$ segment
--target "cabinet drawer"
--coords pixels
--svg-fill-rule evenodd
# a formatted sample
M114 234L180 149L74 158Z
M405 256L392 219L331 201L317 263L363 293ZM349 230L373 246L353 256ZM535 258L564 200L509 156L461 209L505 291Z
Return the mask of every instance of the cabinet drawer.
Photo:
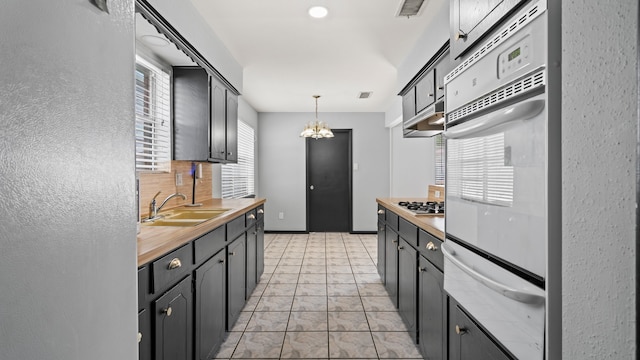
M192 253L190 243L175 250L161 258L153 262L153 293L158 293L164 290L170 286L176 281L188 274L191 268L192 260Z
M418 240L419 241L418 246L420 253L423 255L440 270L443 271L444 267L443 255L441 248L443 242L439 239L430 234L424 230L420 229L419 231Z
M387 209L385 210L386 214L386 221L387 225L397 232L398 232L398 222L399 216L391 211Z
M245 213L245 224L246 228L250 227L254 225L257 219L257 209L253 209Z
M245 228L245 215L242 215L232 220L226 224L227 229L227 233L226 238L229 241L234 239L240 234L244 232Z
M194 241L194 264L198 264L202 261L207 259L223 248L224 248L225 244L225 226L223 225L214 230L199 238Z
M146 298L149 291L149 267L145 266L138 269L138 308L139 310L143 309L146 305Z
M399 235L409 244L415 248L419 247L418 246L418 230L417 226L411 223L403 218L399 218L398 229L399 227Z

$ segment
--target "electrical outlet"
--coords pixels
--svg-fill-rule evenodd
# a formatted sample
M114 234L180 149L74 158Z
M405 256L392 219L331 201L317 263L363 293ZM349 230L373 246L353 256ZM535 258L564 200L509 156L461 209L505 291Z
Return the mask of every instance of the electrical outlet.
M182 186L183 184L183 178L182 173L177 172L175 182L176 180L176 186Z
M284 218L284 212L279 212L278 217L278 219L283 220Z
M440 198L441 194L441 192L437 190L435 192L435 196L436 198Z

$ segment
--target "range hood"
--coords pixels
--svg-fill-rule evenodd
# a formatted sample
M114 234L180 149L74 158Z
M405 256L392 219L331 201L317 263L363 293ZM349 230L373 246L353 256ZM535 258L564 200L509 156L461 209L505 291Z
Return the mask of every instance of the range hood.
M431 137L439 134L443 132L445 119L444 108L444 101L442 100L433 104L403 123L403 137Z

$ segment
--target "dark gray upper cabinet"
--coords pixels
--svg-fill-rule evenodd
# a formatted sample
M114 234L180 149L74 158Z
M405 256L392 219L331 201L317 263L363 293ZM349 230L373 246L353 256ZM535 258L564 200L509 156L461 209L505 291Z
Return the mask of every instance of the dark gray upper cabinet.
M450 4L450 29L451 55L452 59L457 59L466 53L490 31L497 27L503 19L511 14L527 1L525 0L488 0L484 1L470 0L452 0Z
M434 76L435 72L433 68L427 72L421 80L417 83L415 87L416 105L416 110L414 115L425 109L427 107L435 102L435 80Z
M173 74L173 160L181 160L218 162L237 162L237 95L227 89L218 81L207 73L202 67L173 67Z
M204 69L197 67L173 67L173 92L172 101L173 123L173 160L207 161L209 157L209 102L208 98L209 86L209 77Z

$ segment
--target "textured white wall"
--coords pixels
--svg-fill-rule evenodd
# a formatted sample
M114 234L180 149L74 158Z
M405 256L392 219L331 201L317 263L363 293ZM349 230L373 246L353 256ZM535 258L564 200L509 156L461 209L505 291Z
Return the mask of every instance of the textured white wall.
M635 187L637 116L637 52L638 0L602 1L563 1L562 18L562 46L563 50L562 81L563 91L562 122L563 203L562 207L563 227L562 263L563 359L633 359L636 351L635 323L636 285L635 260L637 255L635 225Z
M260 182L259 195L267 199L265 206L265 231L304 231L306 222L306 193L305 142L299 135L306 122L314 117L314 113L259 113L258 157ZM389 138L388 131L384 126L384 113L320 113L318 117L336 129L353 129L352 136L353 162L359 164L359 170L353 171L353 231L376 231L377 226L376 205L375 198L389 196ZM278 219L278 212L284 212L286 217L282 220Z
M68 0L2 0L0 4L0 115L0 256L0 359L104 360L137 358L136 243L133 99L134 49L133 1L109 0L110 14L101 12L88 1Z

